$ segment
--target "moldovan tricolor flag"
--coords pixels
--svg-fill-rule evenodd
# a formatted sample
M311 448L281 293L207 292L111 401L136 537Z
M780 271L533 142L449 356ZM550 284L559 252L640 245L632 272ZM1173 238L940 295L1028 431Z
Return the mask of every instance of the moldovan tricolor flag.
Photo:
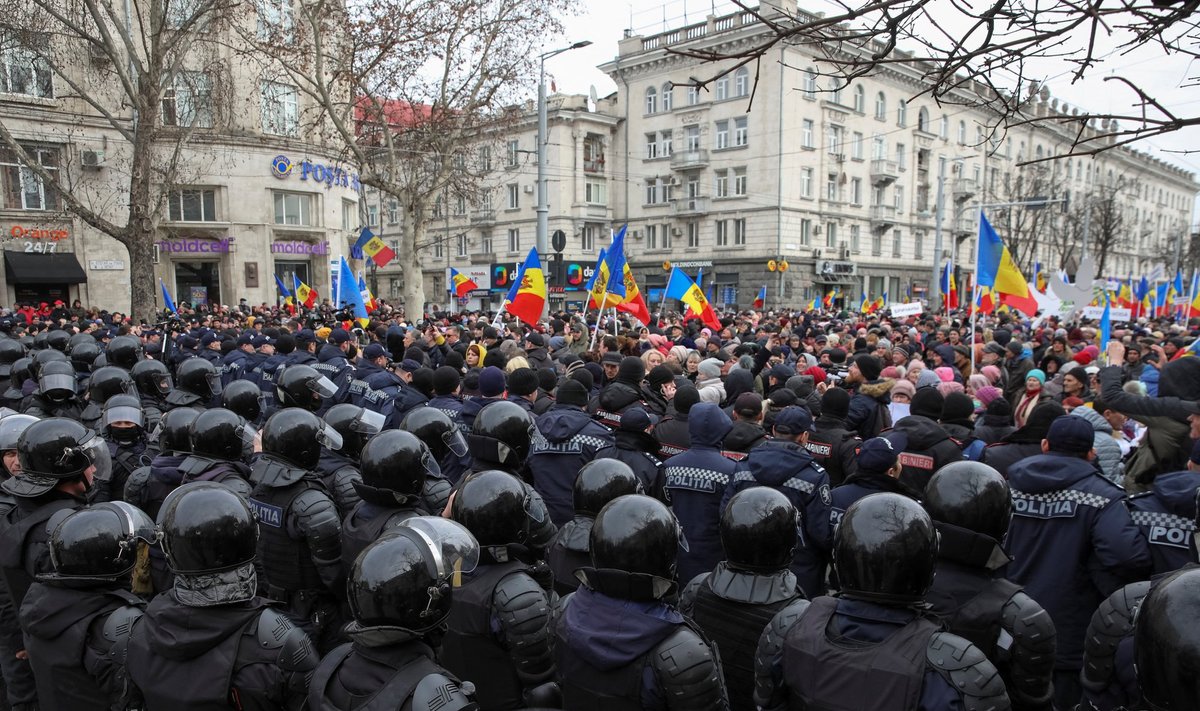
M516 292L507 307L507 312L530 324L536 323L541 317L547 298L547 287L544 274L536 247L530 252L520 272L520 280L516 287Z
M470 278L462 274L455 269L451 267L450 279L452 286L452 290L456 297L461 298L467 296L470 292L479 289L478 285Z
M319 297L318 292L300 280L298 274L293 273L294 285L293 294L294 292L297 303L307 308L311 308L316 302Z
M763 285L760 290L752 305L754 309L764 309L767 290L766 285Z
M977 267L977 286L989 288L998 296L1001 303L1032 316L1038 311L1037 303L1030 293L1028 283L1016 265L1008 249L988 221L985 215L981 213L979 233Z
M369 229L364 227L354 247L361 249L366 257L375 262L378 267L383 267L396 257L395 252L380 238L374 235Z
M696 314L705 325L715 330L719 330L722 326L710 304L697 284L681 270L676 267L671 272L666 291L665 298L674 298L685 304L691 312Z

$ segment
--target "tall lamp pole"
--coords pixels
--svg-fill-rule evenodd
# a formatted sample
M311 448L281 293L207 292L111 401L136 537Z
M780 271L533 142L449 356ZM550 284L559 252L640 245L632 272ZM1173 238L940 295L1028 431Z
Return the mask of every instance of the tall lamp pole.
M547 59L572 50L590 46L593 42L584 40L568 46L541 54L539 63L537 145L537 206L536 247L540 258L545 259L548 252L548 219L549 215L548 192L546 179L547 165L546 147L548 118L545 76L545 63Z

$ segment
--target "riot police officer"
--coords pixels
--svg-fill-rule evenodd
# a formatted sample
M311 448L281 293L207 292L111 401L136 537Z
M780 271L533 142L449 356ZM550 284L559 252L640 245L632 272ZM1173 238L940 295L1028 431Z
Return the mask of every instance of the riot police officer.
M129 694L123 665L131 628L141 617L145 603L128 589L141 547L155 544L157 538L153 522L139 509L123 502L110 502L69 513L53 527L48 546L54 572L40 575L30 588L20 609L20 624L25 633L25 648L38 682L38 699L43 708L107 711L112 708L126 708Z
M80 416L80 421L85 427L98 431L102 428L102 418L104 407L108 399L116 395L134 395L138 392L129 372L114 366L105 366L94 371L87 382L87 403Z
M538 510L532 507L528 488L509 474L492 469L465 477L451 505L451 518L465 526L478 541L481 549L479 568L464 577L462 587L455 591L442 648L441 662L454 674L475 684L483 711L522 708L527 698L541 694L540 687L553 679L554 666L550 650L550 598L528 571L532 554L528 548L531 528ZM502 403L521 410L516 404Z
M36 690L34 677L27 658L18 658L17 653L25 647L14 606L7 585L0 582L0 672L3 676L8 704L13 711L28 711L36 708ZM21 434L32 424L38 421L37 417L21 414L10 414L0 418L0 454L3 458L3 465L0 469L0 482L19 475L20 469L17 445ZM18 498L0 489L0 529L14 522L19 513L17 509Z
M182 483L182 474L178 469L191 452L190 431L191 425L201 412L191 408L178 408L164 414L155 433L151 435L158 452L148 466L134 471L126 482L123 500L135 505L155 518L167 495Z
M182 477L180 483L185 484L196 481L211 481L223 484L244 497L249 497L251 470L246 461L252 450L256 432L248 423L235 413L224 408L213 408L199 414L189 426L190 455L178 466Z
M85 404L76 393L76 383L72 366L63 360L55 360L43 364L39 372L37 391L25 400L22 412L41 418L65 418L77 421L81 420ZM62 354L57 351L43 351L48 353Z
M1154 711L1184 711L1200 707L1200 680L1195 673L1200 667L1200 644L1193 621L1200 615L1200 569L1188 567L1158 582L1146 596L1137 615L1134 636L1135 655L1134 664L1145 704Z
M720 532L725 558L712 572L694 578L680 594L680 611L695 622L721 651L723 672L732 711L754 711L753 693L754 681L753 660L759 638L776 613L805 595L790 569L798 539L796 507L781 492L767 487L752 487L733 496L721 515Z
M353 483L361 480L359 459L364 446L370 438L381 431L385 420L384 415L347 403L331 406L322 419L342 437L342 447L336 451L323 447L318 467L323 483L337 505L340 516L346 516L360 500Z
M212 363L201 358L189 358L181 363L176 370L176 387L167 396L164 401L164 409L168 411L180 407L189 407L201 410L206 409L221 392L220 377Z
M146 711L200 711L213 708L282 709L297 711L304 706L308 678L318 662L308 637L267 601L256 596L255 558L260 530L246 501L227 488L212 482L199 482L180 489L163 504L160 519L162 545L175 578L173 589L156 597L131 635L126 667L128 676L142 694Z
M880 493L866 496L849 507L834 535L833 564L842 586L839 596L794 602L774 617L759 641L754 700L764 710L814 707L917 711L957 707L1011 709L1001 676L980 650L961 637L941 631L941 623L925 615L922 605L935 572L938 543L934 523L916 501L897 494ZM876 662L890 660L885 668Z
M296 407L315 412L323 411L327 398L332 398L337 392L335 385L311 366L302 364L293 364L276 371L276 400L280 408Z
M231 382L223 388L221 399L223 407L236 413L250 425L256 429L260 428L265 420L264 396L262 392L254 382L246 379L240 379Z
M101 423L101 432L108 445L113 470L109 479L97 481L97 491L93 501L97 502L122 500L127 481L133 472L150 463L151 458L147 452L147 444L144 415L138 396L121 394L110 397L105 403Z
M286 603L293 620L316 642L319 650L328 648L336 631L337 601L334 593L342 584L340 525L335 504L324 488L316 471L322 446L338 449L341 444L341 436L310 411L288 406L269 418L262 433L262 452L252 469L252 480L255 484L250 500L261 529L258 563L264 589L269 597Z
M479 546L469 532L456 522L434 517L411 518L392 530L392 534L373 543L357 559L348 575L348 601L353 619L346 631L352 642L335 648L322 660L310 683L309 711L349 711L369 707L423 711L464 711L477 708L456 678L437 664L434 652L447 619L460 576L474 570L479 558Z
M926 597L933 612L944 620L949 630L976 645L1001 672L1014 708L1049 711L1051 707L1056 632L1047 612L1017 585L995 575L1010 559L1000 544L1007 532L1012 511L1011 496L1007 481L989 465L972 461L951 463L935 473L926 487L924 505L940 533L937 573Z
M428 446L438 464L442 475L451 485L456 484L471 467L472 461L467 449L467 443L459 427L445 410L430 405L416 408L407 413L401 423L400 428L415 435Z
M584 465L577 474L573 491L574 518L561 527L546 552L547 561L553 572L555 589L561 596L573 592L580 584L575 571L590 565L590 534L595 517L606 503L620 496L644 492L640 480L628 465L618 459L596 459Z
M430 512L422 508L420 496L427 473L427 468L436 467L426 446L411 433L398 430L389 430L373 437L361 451L361 478L352 484L361 499L345 517L342 527L342 558L345 571L349 571L360 552L386 532L409 518L430 513L441 514L441 510Z
M658 699L659 707L674 711L715 711L729 707L717 656L700 631L664 599L675 592L675 565L683 534L678 522L663 503L644 495L624 495L608 503L599 511L590 534L592 565L581 571L582 586L562 603L565 608L556 623L554 652L565 708L621 711L645 708L644 698ZM612 639L620 629L621 642Z
M131 335L125 335L114 338L108 342L105 352L108 364L130 371L140 361L145 357L144 349L139 338Z
M164 411L165 398L173 389L173 382L168 368L160 361L147 359L137 363L130 372L137 390L146 419L146 430L151 433L156 429Z

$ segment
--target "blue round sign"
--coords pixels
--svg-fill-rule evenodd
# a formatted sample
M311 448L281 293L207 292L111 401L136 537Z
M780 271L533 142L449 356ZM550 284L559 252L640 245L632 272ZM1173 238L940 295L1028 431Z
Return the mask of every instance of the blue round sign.
M284 155L278 155L271 161L271 169L276 178L286 178L291 172L293 165L289 158Z

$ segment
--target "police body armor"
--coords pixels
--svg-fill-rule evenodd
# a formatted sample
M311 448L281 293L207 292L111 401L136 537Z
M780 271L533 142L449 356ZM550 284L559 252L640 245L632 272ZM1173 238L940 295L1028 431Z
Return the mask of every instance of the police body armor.
M381 688L366 698L354 696L362 704L355 707L353 711L392 711L409 708L413 711L461 711L478 708L462 692L461 683L436 664L433 651L426 647L427 654L420 655L396 671L395 675ZM326 693L338 669L353 650L353 644L344 644L333 650L322 660L311 681L308 700L308 711L346 711L329 702ZM404 705L411 699L411 706Z
M711 576L701 583L696 590L690 617L704 632L720 653L731 711L754 711L753 695L754 685L754 660L760 636L776 614L802 595L797 591L793 595L777 601L766 603L745 602L718 596L710 587Z
M447 669L460 677L467 678L475 684L478 698L487 700L490 706L500 708L514 708L522 702L523 688L513 669L511 654L496 641L491 624L493 614L492 599L496 586L508 575L528 571L528 566L518 560L486 566L480 574L454 591L453 603L447 620L448 628L443 640L440 659Z
M919 616L906 626L895 630L885 641L874 645L840 645L827 638L827 628L836 611L838 599L821 597L812 601L788 632L785 643L784 680L790 692L790 708L796 711L857 711L868 708L878 711L916 711L923 684L927 651L931 638L941 629L938 623Z
M556 591L560 595L566 595L577 589L580 583L575 574L576 569L592 566L589 544L589 536L594 520L583 516L577 516L562 526L550 547L546 550L546 558L554 577Z
M957 595L947 592L947 588L960 592L969 591L976 585L970 580L961 585L956 585L957 572L952 566L938 565L937 584L927 594L926 598L944 621L949 631L968 640L981 650L988 659L999 665L997 644L1002 628L1002 610L1012 597L1022 591L1022 587L1003 578L993 578L973 596Z
M286 602L291 600L291 594L306 591L326 592L326 587L312 558L308 543L304 538L292 538L287 531L293 501L304 492L311 489L323 491L319 483L306 478L286 486L277 488L257 485L249 502L257 517L260 531L256 564L263 576L267 597Z
M342 560L345 571L349 572L358 555L369 545L378 540L388 530L395 527L408 518L425 515L423 511L413 508L402 509L384 507L361 500L345 518L342 525Z
M245 496L249 495L250 487L248 482L250 473L248 468L239 463L210 458L201 455L191 454L179 465L179 470L183 476L181 484L185 484L197 481L210 481L224 484L240 495Z
M47 502L23 514L19 511L14 512L13 517L18 519L3 534L2 540L7 549L0 550L0 564L5 582L10 592L15 610L19 610L26 594L34 581L27 571L27 555L30 542L30 536L40 530L48 539L49 533L45 530L47 523L57 512L77 508L81 503L71 499L62 498Z

